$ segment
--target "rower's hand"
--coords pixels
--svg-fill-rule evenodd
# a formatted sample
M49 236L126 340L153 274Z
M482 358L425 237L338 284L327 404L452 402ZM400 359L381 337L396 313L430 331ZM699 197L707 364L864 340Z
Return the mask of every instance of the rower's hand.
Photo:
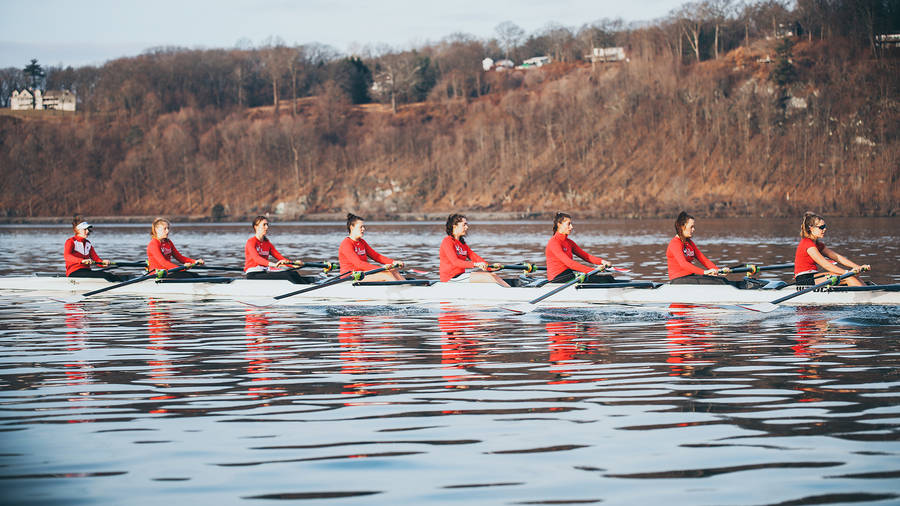
M273 267L277 268L282 266L286 263L288 263L284 260L277 260L272 267Z
M84 259L80 262L84 265L91 265L94 263L93 260L89 259Z
M703 274L709 276L714 276L718 275L719 271L716 269L708 269L704 271Z
M475 267L484 271L488 271L489 269L488 264L485 262L477 262L473 263Z
M871 269L870 265L866 264L864 264L852 269L853 274L858 274L863 271L867 271L871 270Z
M600 264L596 265L596 268L601 269L599 270L604 271L608 269L612 265L611 262L603 260Z
M727 267L724 267L716 270L716 275L726 275L730 273L731 271L731 269Z
M404 262L397 260L399 261L394 261L393 263L384 265L385 269L398 269L403 267L404 266Z
M108 260L102 260L101 263L104 267L109 267L112 262Z
M205 261L201 258L202 259L197 259L194 263L194 265L205 265Z
M302 260L291 260L293 261L288 261L285 263L289 263L294 268L299 268L303 267L304 263Z

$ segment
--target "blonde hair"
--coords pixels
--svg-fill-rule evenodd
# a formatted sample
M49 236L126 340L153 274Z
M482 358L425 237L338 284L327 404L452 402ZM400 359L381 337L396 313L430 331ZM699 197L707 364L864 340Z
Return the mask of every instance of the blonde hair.
M818 220L824 222L824 218L812 212L808 211L804 214L801 226L801 233L800 231L801 238L806 238L813 239L811 229Z
M156 232L157 226L164 223L165 224L171 226L171 224L168 219L162 218L157 218L152 222L151 229L151 237L156 238Z

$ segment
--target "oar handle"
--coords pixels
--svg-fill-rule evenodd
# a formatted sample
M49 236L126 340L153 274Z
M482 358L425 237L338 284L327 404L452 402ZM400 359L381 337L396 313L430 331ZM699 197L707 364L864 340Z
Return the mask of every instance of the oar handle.
M323 269L324 273L328 273L337 268L338 268L338 262L324 261L322 262L304 262L301 264L292 264L292 269L309 268L318 268Z
M780 264L760 266L752 264L747 264L744 266L731 269L726 267L718 271L723 274L734 273L740 273L747 272L751 274L761 271L776 270L793 268L795 263L784 263Z
M369 275L384 271L389 269L389 267L380 267L366 272L358 271L350 271L342 273L338 276L323 283L273 297L274 299L279 300L304 293L351 280L356 281L362 280Z
M148 264L146 261L140 262L119 262L111 261L108 266L103 268L122 267L142 267L146 268Z
M196 265L196 268L200 269L220 271L237 272L243 272L243 267L237 266L208 266L210 265Z
M530 273L535 272L541 270L546 270L546 267L540 266L526 262L519 264L505 264L495 263L489 265L490 270L521 270L526 273Z

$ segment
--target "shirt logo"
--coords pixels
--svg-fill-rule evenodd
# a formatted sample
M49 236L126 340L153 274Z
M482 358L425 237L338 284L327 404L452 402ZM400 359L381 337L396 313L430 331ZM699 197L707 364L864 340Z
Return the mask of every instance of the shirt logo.
M454 247L458 256L462 257L466 257L466 253L465 249L460 246L455 244Z
M90 255L90 252L92 248L90 241L74 241L74 250L78 253L86 257Z

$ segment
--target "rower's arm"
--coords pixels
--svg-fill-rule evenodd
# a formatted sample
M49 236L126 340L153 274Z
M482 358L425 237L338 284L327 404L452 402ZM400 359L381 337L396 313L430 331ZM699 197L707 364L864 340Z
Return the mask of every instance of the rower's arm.
M826 271L835 274L843 274L845 271L837 267L822 254L823 253L829 256L834 255L843 258L828 248L823 249L822 253L815 247L809 247L807 250L808 255L814 260L816 264L823 268Z
M841 255L827 247L823 249L822 254L826 257L831 259L851 269L855 269L861 267L842 255Z

